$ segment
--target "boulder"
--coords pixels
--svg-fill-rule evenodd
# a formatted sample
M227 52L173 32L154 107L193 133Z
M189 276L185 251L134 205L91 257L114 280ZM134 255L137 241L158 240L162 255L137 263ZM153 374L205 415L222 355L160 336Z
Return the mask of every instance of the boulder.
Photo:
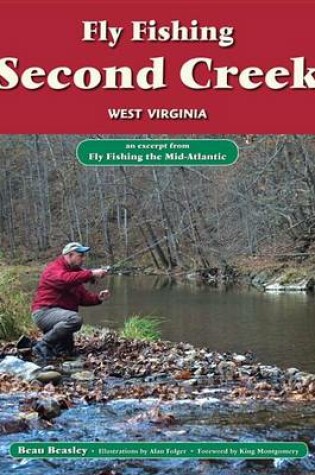
M95 377L93 373L89 371L82 371L72 374L71 377L72 379L80 381L90 381L95 379Z
M4 373L8 374L15 375L27 381L35 380L39 371L41 371L41 367L31 362L24 361L14 356L8 355L1 361L0 366L0 373Z
M50 382L53 383L58 383L60 380L62 376L61 375L59 372L50 370L51 371L45 371L39 372L36 376L36 380L37 380L45 384Z
M0 434L7 434L26 431L29 427L27 422L23 419L15 416L4 415L0 415Z
M285 279L281 276L274 280L264 285L264 291L276 291L274 292L282 291L306 291L310 290L314 288L314 282L313 278L305 278L299 279L294 282L285 282Z
M62 367L63 372L69 374L77 371L83 368L84 364L85 363L81 360L74 360L72 361L67 361L63 362Z
M44 370L39 366L31 362L25 361L13 356L8 355L2 360L0 364L0 373L4 373L14 375L19 377L27 381L32 381L37 380L46 384L46 383L51 382L55 383L59 381L61 377L60 373L52 369Z
M266 365L261 365L259 368L259 375L263 378L269 380L278 380L282 378L283 376L283 372L280 368Z
M47 398L40 398L34 401L33 402L32 407L38 414L41 418L48 420L55 418L59 416L61 412L61 408L59 403L56 399L49 397Z
M237 363L244 363L246 360L246 356L237 354L234 354L233 357L233 361Z

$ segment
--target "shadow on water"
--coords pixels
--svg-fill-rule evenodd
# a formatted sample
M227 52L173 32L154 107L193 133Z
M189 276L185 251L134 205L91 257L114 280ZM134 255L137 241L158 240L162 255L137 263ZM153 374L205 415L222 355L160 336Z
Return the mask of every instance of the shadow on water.
M128 316L135 315L150 315L162 317L162 338L173 341L185 341L200 347L204 346L220 352L233 351L242 353L251 349L262 362L283 367L296 367L311 372L315 372L315 300L314 295L302 292L288 293L265 293L254 290L243 290L232 288L222 290L206 286L201 283L193 281L184 282L166 278L150 276L112 276L107 283L112 292L113 298L102 306L83 310L86 323L116 328L121 327Z
M152 289L153 290L171 289L175 287L177 284L176 280L174 278L168 277L156 277L153 282Z

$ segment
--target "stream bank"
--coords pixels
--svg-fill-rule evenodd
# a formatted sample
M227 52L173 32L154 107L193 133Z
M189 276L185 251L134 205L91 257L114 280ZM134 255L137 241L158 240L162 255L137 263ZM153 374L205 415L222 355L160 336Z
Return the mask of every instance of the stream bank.
M261 291L305 291L314 290L315 280L315 259L304 254L282 255L281 254L277 257L247 256L237 256L233 258L228 262L224 260L212 266L206 267L198 267L194 269L185 269L177 267L167 270L158 270L152 267L122 266L113 266L111 273L121 275L152 275L168 277L169 279L178 280L198 281L213 287L222 286L231 286L235 285L248 287L252 286Z
M1 407L0 430L1 461L0 465L1 473L7 474L20 469L27 475L58 475L62 473L123 475L199 473L217 475L238 474L298 474L315 472L315 441L314 437L315 421L315 375L299 371L295 368L283 369L258 362L253 354L219 353L206 348L196 348L186 343L130 341L119 337L113 331L102 331L90 336L80 336L77 342L79 357L74 361L57 360L42 370L59 371L62 377L54 382L42 382L36 379L27 381L5 373L0 374ZM187 459L113 460L69 460L65 459L33 460L29 459L13 460L8 456L9 444L18 441L157 441L223 441L227 442L302 441L309 445L310 455L300 460L271 459L259 461L251 460L191 460ZM8 356L18 356L14 343L1 346L2 366ZM51 407L59 408L56 413L40 410L46 402Z

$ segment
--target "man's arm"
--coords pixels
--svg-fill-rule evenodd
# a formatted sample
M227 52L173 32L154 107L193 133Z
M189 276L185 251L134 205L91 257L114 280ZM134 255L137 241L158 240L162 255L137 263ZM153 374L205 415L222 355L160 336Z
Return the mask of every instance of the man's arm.
M103 301L108 300L111 296L109 291L107 290L103 290L98 293L93 293L89 291L84 287L82 286L79 290L79 298L80 302L79 305L84 306L89 306L98 305L102 303Z
M44 275L44 280L51 286L58 289L74 287L88 282L96 278L100 278L104 277L107 273L104 269L96 269L94 270L83 270L73 271L47 272L45 276Z
M102 301L97 293L93 293L89 291L83 286L78 289L77 290L77 294L79 298L79 305L82 306L91 306L98 305L102 303Z

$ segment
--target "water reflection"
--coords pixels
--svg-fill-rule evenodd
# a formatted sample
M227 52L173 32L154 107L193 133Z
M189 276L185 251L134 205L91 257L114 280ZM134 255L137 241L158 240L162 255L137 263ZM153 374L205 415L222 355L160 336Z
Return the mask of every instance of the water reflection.
M295 366L305 370L315 372L315 356L314 295L302 292L286 293L263 293L255 290L221 289L205 286L201 283L193 281L183 282L166 278L130 276L111 276L107 284L114 297L102 306L84 310L86 323L115 327L120 327L128 316L139 314L163 317L162 330L163 338L173 341L187 341L198 346L205 346L222 352L227 351L243 352L250 349L264 362L285 367Z

